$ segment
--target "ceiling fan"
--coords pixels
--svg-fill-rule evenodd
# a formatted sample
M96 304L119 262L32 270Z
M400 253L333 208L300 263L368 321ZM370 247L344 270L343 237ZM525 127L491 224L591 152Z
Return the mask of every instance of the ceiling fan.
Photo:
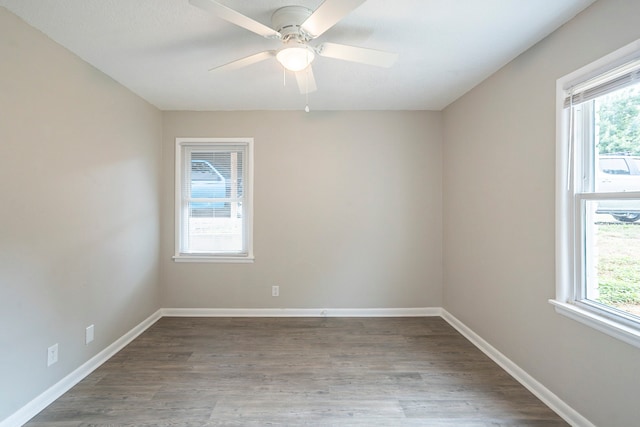
M316 85L311 66L316 56L326 57L382 67L391 67L398 57L397 53L327 42L312 47L309 42L322 34L367 0L325 0L314 12L303 6L287 6L277 9L272 16L272 27L267 26L248 17L214 0L188 0L191 4L213 14L222 19L269 39L282 41L282 46L278 49L260 52L211 69L210 71L239 69L274 57L287 69L295 73L299 89L302 95L316 90Z

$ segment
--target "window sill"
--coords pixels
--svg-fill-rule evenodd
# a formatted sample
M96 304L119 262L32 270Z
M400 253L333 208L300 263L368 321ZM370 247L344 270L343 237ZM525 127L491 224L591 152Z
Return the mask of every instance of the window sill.
M200 262L207 263L254 263L254 257L252 256L237 257L231 256L223 256L201 255L179 255L172 257L175 262L187 262L196 263Z
M576 305L552 299L548 301L555 307L556 312L622 341L635 347L640 348L640 330L630 327L598 314L592 311L579 307Z

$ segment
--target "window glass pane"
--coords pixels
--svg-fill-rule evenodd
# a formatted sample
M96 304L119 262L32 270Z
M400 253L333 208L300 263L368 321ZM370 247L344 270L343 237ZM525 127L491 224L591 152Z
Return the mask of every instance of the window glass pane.
M243 233L243 222L240 214L230 218L231 203L224 203L222 207L218 208L197 208L193 206L198 204L191 204L191 213L188 218L188 238L187 246L190 253L242 253L244 248Z
M595 191L603 192L640 191L640 83L615 91L599 97L594 100L594 136L595 152L598 156L598 167L596 168Z
M585 249L586 262L585 267L585 273L586 279L584 297L588 300L599 303L635 316L640 316L640 221L636 222L640 217L640 200L600 200L586 202ZM597 213L603 210L603 206L608 206L607 210L613 212L614 207L618 214L605 214Z
M596 144L600 155L617 155L640 156L640 82L633 85L599 97L595 99Z
M181 234L179 254L200 254L246 256L250 252L247 233L247 226L243 208L246 204L244 198L246 144L213 144L184 145L182 149L185 170L181 177L181 201L179 230Z

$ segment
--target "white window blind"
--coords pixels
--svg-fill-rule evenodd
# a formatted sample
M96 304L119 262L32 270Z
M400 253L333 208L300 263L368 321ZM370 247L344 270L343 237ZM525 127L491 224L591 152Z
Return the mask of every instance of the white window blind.
M566 89L566 95L564 103L565 108L592 100L606 94L640 82L640 58L636 58L622 65L595 77L571 86Z

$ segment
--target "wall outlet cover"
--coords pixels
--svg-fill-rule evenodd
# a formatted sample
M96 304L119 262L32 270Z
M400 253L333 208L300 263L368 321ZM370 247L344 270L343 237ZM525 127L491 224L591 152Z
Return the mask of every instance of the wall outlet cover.
M88 344L94 340L94 325L92 324L86 328L85 340L85 344Z
M54 364L58 361L58 344L56 343L48 348L47 357L47 366L50 366Z

